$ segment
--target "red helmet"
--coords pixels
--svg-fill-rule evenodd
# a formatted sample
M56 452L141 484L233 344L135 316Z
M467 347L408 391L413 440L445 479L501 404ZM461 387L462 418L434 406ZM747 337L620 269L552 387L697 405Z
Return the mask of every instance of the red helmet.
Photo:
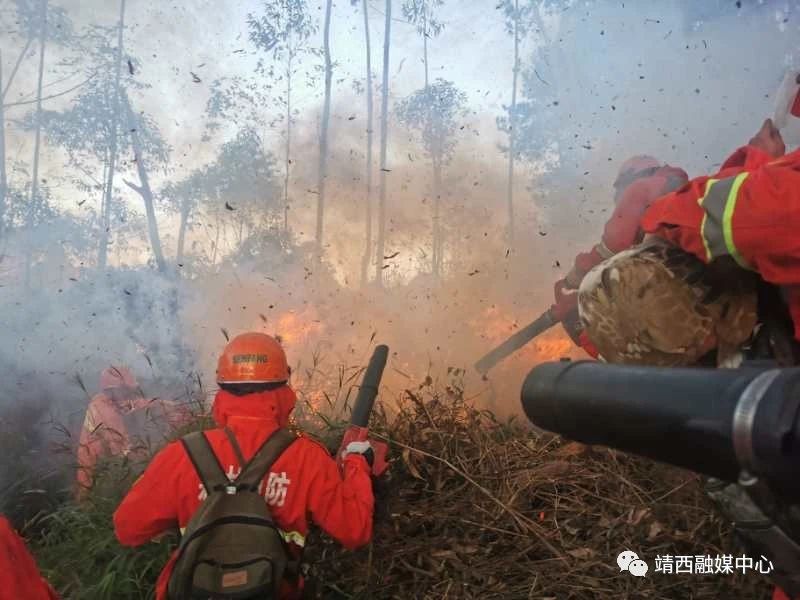
M217 370L217 383L273 383L284 382L289 379L289 369L285 353L279 342L274 338L263 333L252 332L239 335L230 341L219 358Z
M132 373L128 368L121 366L118 367L112 366L103 370L100 377L100 386L101 390L105 390L122 387L138 388L138 382Z
M635 176L638 173L646 170L660 167L661 165L657 159L649 155L636 155L626 160L620 167L616 180L618 182L624 178Z

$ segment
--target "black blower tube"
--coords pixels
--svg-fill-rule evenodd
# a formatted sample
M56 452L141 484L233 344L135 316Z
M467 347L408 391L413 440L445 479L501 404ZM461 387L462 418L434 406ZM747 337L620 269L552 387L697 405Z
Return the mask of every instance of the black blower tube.
M388 357L389 348L385 345L378 345L375 349L366 369L351 415L351 424L360 427L367 427L382 376Z
M779 493L800 500L800 479L797 475L800 464L800 369L768 369L760 368L718 369L663 368L613 365L587 361L583 362L551 362L537 365L525 379L521 394L524 411L532 423L541 428L583 443L608 446L728 481L736 481L743 469L764 478Z

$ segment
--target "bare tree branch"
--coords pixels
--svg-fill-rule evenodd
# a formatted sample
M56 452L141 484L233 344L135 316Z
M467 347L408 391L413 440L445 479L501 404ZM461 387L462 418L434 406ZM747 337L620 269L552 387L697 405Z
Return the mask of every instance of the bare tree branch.
M104 183L100 181L85 168L81 165L73 161L73 166L85 174L89 178L97 185L103 187ZM72 154L70 151L70 156L72 159Z
M97 75L97 71L90 76L90 77L78 84L66 90L42 98L41 100L44 101L62 96L72 92L78 89L87 83ZM3 105L6 109L11 107L32 104L38 102L34 98L33 100L23 101L6 104Z
M131 182L126 179L123 179L123 182L130 188L136 192L141 195L143 194L143 188Z
M49 88L56 86L61 83L72 78L77 74L81 73L81 69L73 72L58 79L56 79L47 83L42 86L43 90ZM36 92L32 92L23 97L18 98L17 102L20 102L32 99Z
M23 59L25 55L28 51L33 41L33 37L29 36L24 49L20 54L12 71L9 77L4 90L2 90L2 94L0 97L0 102L4 99L13 81Z

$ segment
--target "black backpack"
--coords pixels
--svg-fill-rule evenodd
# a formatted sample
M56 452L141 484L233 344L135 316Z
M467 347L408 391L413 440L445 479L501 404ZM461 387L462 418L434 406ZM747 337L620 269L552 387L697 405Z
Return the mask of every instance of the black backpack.
M275 431L246 465L236 438L227 427L225 432L233 447L242 470L234 481L230 481L203 432L195 432L184 437L181 441L207 492L207 497L189 521L178 549L178 555L168 586L169 600L210 599L275 599L289 562L284 542L273 520L265 498L259 491L260 484L274 462L297 437L283 428Z

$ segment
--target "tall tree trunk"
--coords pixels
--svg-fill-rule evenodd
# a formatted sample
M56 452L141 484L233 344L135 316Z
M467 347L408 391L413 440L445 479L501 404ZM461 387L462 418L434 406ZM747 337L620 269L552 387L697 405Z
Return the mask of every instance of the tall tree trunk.
M433 273L435 280L440 280L443 270L443 253L444 247L440 216L441 214L441 169L442 161L441 157L434 157L433 164L434 221L433 226L433 231L434 245L433 249L434 259L434 266Z
M440 250L441 246L439 220L440 210L439 183L440 179L440 168L437 164L437 159L434 155L432 161L433 183L432 187L433 199L432 255L432 272L434 279L438 281L441 275L441 263ZM426 130L423 134L425 138L429 138L431 134L431 99L429 93L428 35L427 31L428 13L427 3L425 3L422 10L423 30L423 53L424 75L424 87L427 109L425 124Z
M507 192L508 226L507 235L510 248L514 249L514 236L515 230L514 207L513 197L514 187L515 148L516 128L516 111L519 65L519 0L515 0L514 35L514 57L512 91L512 100L510 108L509 121L509 134Z
M2 241L4 236L5 210L6 205L7 189L6 146L5 141L5 117L3 107L3 100L0 96L0 241ZM2 63L2 52L0 49L0 90L4 89L3 86Z
M424 80L425 90L427 94L429 83L428 53L427 14L427 2L423 7L422 20L423 18L423 48L424 70Z
M141 186L137 186L125 180L126 185L138 193L142 198L144 202L148 226L148 232L153 253L159 271L166 274L167 268L162 249L154 207L154 199L145 164L138 130L132 109L126 98L127 120L129 126L135 162Z
M320 262L322 258L324 241L323 237L325 198L327 171L328 137L330 114L332 78L332 66L330 50L330 33L332 6L332 0L327 0L324 27L325 90L323 109L320 132L318 175L318 187L316 225L316 261Z
M291 147L292 119L291 109L292 79L292 72L293 54L291 46L288 51L287 68L287 114L286 112L287 121L285 155L284 192L284 231L288 231L289 193L288 195L291 161L290 157Z
M41 8L40 43L40 51L37 90L35 138L32 174L29 203L27 208L26 237L25 280L25 290L29 289L30 284L33 238L33 222L39 195L38 185L39 181L39 166L41 143L41 120L42 112L41 107L43 80L44 61L47 31L47 18L48 0L42 0Z
M372 199L373 141L373 127L374 109L371 61L371 45L369 25L368 0L362 0L366 53L366 92L367 114L367 139L366 162L366 194L365 198L366 208L366 244L361 266L361 286L367 285L369 260L372 253Z
M382 85L381 116L380 181L378 220L378 232L376 244L376 281L378 286L383 286L383 273L385 242L386 201L387 183L386 179L387 167L389 78L389 65L391 30L391 18L392 0L386 0L384 38Z
M179 230L177 243L176 262L179 266L183 263L184 256L185 236L190 210L190 200L185 198L181 205Z
M103 207L103 215L98 258L98 268L102 270L107 266L107 250L110 226L111 207L113 195L113 184L115 173L118 139L118 130L120 106L120 88L123 47L124 16L126 0L120 0L120 12L118 34L118 44L115 69L115 88L113 94L112 113L110 127L109 156L109 163Z
M220 232L220 219L218 214L215 221L216 232L215 239L213 243L213 251L211 264L213 267L216 263L216 260L219 242Z

